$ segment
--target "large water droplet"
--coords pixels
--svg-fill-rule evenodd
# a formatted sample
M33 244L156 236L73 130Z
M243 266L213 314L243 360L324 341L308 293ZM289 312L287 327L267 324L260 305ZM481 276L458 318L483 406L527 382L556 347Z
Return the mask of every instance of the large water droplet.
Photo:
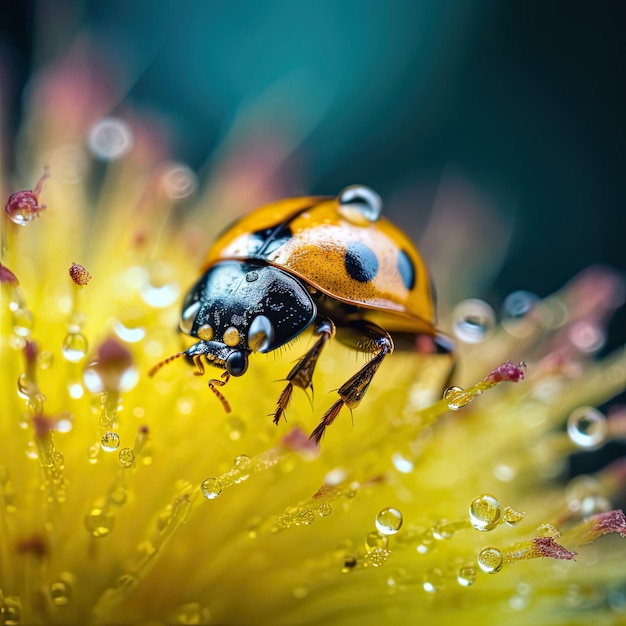
M34 325L34 317L32 313L29 309L22 307L13 310L13 332L19 337L25 338L29 337Z
M600 446L605 440L608 432L608 424L604 415L593 407L583 406L573 411L570 415L567 422L567 432L572 442L582 448L592 448Z
M339 212L342 217L355 224L363 226L376 221L380 218L383 206L382 200L378 194L368 187L361 185L352 185L343 190L338 196L339 204Z
M215 478L207 478L202 482L201 487L201 493L205 498L210 500L215 499L221 494L222 490L222 486L219 480Z
M478 553L477 561L479 566L484 573L494 574L500 571L504 564L504 557L499 549L492 547L486 547Z
M71 332L66 335L62 345L62 352L65 359L71 362L79 362L84 358L88 350L88 340L84 334L77 332Z
M91 127L88 137L88 146L94 157L102 160L109 161L118 159L125 155L131 148L133 143L133 135L130 126L120 118L108 117L100 120Z
M392 535L397 533L400 529L403 522L403 518L401 512L394 508L390 507L381 510L376 517L375 524L379 532L385 535Z
M101 436L101 446L104 451L109 452L114 451L118 449L120 444L120 439L118 434L114 432L110 431Z
M470 522L475 529L481 531L490 531L497 527L500 520L502 512L502 508L498 500L493 496L489 494L482 494L474 499L470 504L469 511Z
M453 311L453 330L455 335L463 342L472 344L482 342L495 325L495 314L492 308L484 301L477 299L468 299L458 304Z

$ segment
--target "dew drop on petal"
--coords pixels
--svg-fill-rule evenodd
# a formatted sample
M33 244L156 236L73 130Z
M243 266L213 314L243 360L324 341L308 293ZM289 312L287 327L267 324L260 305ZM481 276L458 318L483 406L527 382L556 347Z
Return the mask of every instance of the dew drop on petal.
M66 582L62 581L58 581L50 584L50 598L53 605L58 607L66 605L69 602L71 594L71 588Z
M325 517L331 515L332 511L332 506L328 503L323 503L318 506L317 511L318 515L321 517Z
M389 540L387 535L382 533L373 531L367 534L365 541L365 548L367 552L380 548L385 549L389 548L388 547Z
M116 451L119 447L120 443L120 439L118 434L114 432L110 431L101 436L101 446L104 451L109 452Z
M453 312L453 331L457 338L465 343L473 344L482 342L495 325L495 314L492 308L484 301L477 299L469 299L459 303L455 308Z
M460 567L457 572L457 581L459 585L464 587L468 587L474 584L477 577L477 573L475 568L471 567Z
M221 494L222 490L222 486L219 480L215 478L207 478L202 482L201 487L201 493L205 498L210 500L215 499Z
M84 334L77 332L71 332L66 335L62 345L62 352L65 359L71 362L79 362L84 358L88 350L88 340Z
M499 522L502 514L502 508L498 500L493 496L489 494L481 494L472 501L469 508L469 515L471 524L476 530L483 531L489 531L495 529Z
M500 571L504 564L503 554L497 548L491 547L483 548L478 555L477 560L480 569L486 573L494 574Z
M462 388L457 386L452 386L445 389L443 396L445 400L447 400L449 409L454 411L462 408L468 404L474 399L474 395L468 392Z
M114 331L121 340L131 343L135 343L140 341L145 338L146 332L141 323L141 319L136 315L131 312L122 315L114 321L113 326Z
M34 325L34 318L32 313L28 308L20 307L13 310L13 331L18 337L25 338L29 337Z
M104 512L98 508L93 508L90 512L84 519L84 523L85 527L90 534L98 539L106 536L113 530L115 518L111 515Z
M108 117L102 119L97 122L90 128L88 138L88 147L95 158L106 161L110 161L118 159L125 155L131 149L133 142L133 135L130 126L120 118Z
M385 535L392 535L397 533L400 529L403 522L403 518L401 512L393 507L389 507L381 510L376 517L375 524L379 532Z
M525 512L520 512L508 506L504 508L503 514L503 518L505 522L508 526L514 527L522 521L525 516Z
M578 408L571 413L567 421L567 432L569 437L573 443L582 448L592 448L597 447L605 441L608 431L608 423L605 416L599 411L592 407L584 406Z
M135 455L133 449L126 447L119 450L119 460L121 464L125 467L131 467L135 459Z

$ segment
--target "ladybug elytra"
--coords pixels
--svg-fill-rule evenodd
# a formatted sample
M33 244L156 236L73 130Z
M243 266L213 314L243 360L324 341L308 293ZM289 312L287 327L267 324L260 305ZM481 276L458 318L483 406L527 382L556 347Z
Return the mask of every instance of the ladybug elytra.
M190 357L202 375L205 363L225 370L220 379L210 379L209 386L230 412L229 404L219 390L231 376L241 376L247 371L249 355L254 352L266 353L282 347L312 325L315 342L286 376L287 383L277 402L273 422L278 423L289 403L294 386L306 390L312 387L313 373L325 344L334 337L353 349L371 354L372 358L337 390L339 398L326 412L310 437L318 443L343 406L353 409L359 404L384 358L393 352L394 345L422 351L449 351L434 327L435 315L428 276L423 261L412 243L404 234L381 215L382 201L375 192L365 186L350 186L336 197L306 197L284 200L262 207L238 220L218 238L208 254L199 279L184 298L180 325L181 331L199 340L196 344L154 366L150 375L177 357Z

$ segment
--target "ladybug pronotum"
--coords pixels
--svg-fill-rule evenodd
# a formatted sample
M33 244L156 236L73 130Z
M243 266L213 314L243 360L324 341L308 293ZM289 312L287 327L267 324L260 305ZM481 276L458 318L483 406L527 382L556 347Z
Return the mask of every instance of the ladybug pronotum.
M229 404L219 390L231 376L241 376L247 371L249 355L254 352L266 353L282 347L312 325L315 342L288 373L273 416L276 424L286 411L294 386L306 390L311 388L315 368L325 345L333 337L353 349L371 354L371 358L337 390L339 398L326 412L310 437L318 442L345 404L350 410L359 405L382 361L397 347L423 351L450 351L449 347L434 327L434 309L428 276L423 262L415 247L404 234L381 215L382 201L375 192L365 186L350 186L336 197L304 197L284 200L262 207L239 219L219 237L207 255L200 278L187 294L183 303L180 329L199 341L186 350L170 357L152 368L150 375L177 357L186 356L194 362L200 374L204 373L203 358L210 365L224 370L220 379L210 379L208 385L229 412Z

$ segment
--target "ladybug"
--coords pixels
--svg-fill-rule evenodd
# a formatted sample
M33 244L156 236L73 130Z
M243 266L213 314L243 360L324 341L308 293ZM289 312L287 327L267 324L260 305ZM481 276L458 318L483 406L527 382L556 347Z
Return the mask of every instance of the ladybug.
M286 386L279 397L273 417L276 424L284 414L295 386L305 390L311 389L314 371L326 343L334 337L354 350L368 353L373 356L337 390L339 398L326 412L310 437L318 443L345 404L350 410L358 406L383 360L394 351L394 345L421 351L450 353L451 348L435 328L435 314L429 279L422 259L411 241L396 227L381 216L382 202L377 193L365 186L349 186L336 197L303 197L284 200L262 207L239 219L220 236L210 250L201 270L201 277L184 297L180 326L182 332L198 339L196 344L152 367L151 375L175 358L186 356L195 364L201 376L205 371L203 361L224 371L220 379L211 379L208 385L229 412L231 407L217 387L223 387L231 376L245 375L250 353L267 353L286 345L312 325L315 342L288 373Z

